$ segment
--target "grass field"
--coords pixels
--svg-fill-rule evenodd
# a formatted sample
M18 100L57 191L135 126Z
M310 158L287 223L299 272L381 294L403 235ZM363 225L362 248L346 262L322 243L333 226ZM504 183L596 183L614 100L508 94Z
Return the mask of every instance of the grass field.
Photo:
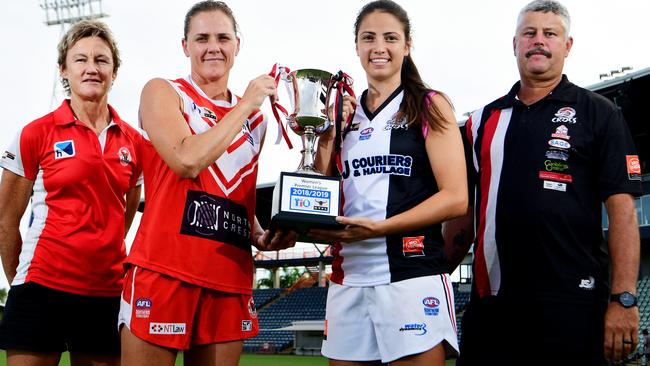
M319 356L306 356L284 355L261 355L243 354L240 361L240 366L327 366L327 359ZM70 364L68 352L65 352L62 357L59 366L69 366ZM0 366L6 366L6 359L5 352L0 350ZM182 354L180 354L176 362L176 366L183 366Z
M284 355L263 355L243 354L240 361L240 366L325 366L328 364L326 358L318 356L306 356ZM68 366L70 365L68 353L64 353L58 366ZM6 366L6 361L5 352L0 349L0 366ZM182 355L179 355L176 362L176 366L183 366ZM455 365L455 361L447 361L446 366L451 366Z

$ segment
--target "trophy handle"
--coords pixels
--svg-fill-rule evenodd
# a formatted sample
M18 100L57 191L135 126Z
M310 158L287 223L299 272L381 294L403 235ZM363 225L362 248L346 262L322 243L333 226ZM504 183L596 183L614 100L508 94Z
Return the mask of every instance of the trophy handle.
M333 108L335 132L335 152L340 152L343 137L347 131L352 120L353 114L349 115L345 121L342 121L342 113L343 93L346 92L355 99L356 97L352 87L353 79L341 70L331 77L329 86L328 86L326 106L329 109L329 104L330 92L333 89L337 89L336 93L336 97ZM329 120L329 110L327 115Z
M331 116L334 117L334 118L330 118L330 112L329 110L330 106L330 102L331 92L335 89L336 85L335 75L333 75L330 79L329 83L327 87L326 94L325 108L327 108L326 113L327 119L330 123L330 125L334 125L335 119L335 115ZM333 111L332 110L333 114L335 113L334 109Z

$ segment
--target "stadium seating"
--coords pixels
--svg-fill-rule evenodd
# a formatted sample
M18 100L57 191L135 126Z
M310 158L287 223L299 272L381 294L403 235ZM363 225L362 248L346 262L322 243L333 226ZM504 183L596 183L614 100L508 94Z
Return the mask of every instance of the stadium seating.
M643 279L639 280L637 286L638 300L638 304L640 316L639 335L643 329L650 329L650 277L644 277Z
M264 352L267 345L277 353L293 345L293 331L278 331L277 329L289 326L295 321L306 320L321 320L325 318L325 311L327 292L327 288L317 287L299 288L283 296L279 288L274 294L269 290L253 290L253 296L258 308L258 316L260 328L260 333L257 337L244 341L244 352Z
M275 329L288 326L294 321L303 320L320 320L325 318L325 308L327 292L327 288L317 287L298 289L277 300L259 312L260 329Z
M454 298L455 312L458 314L462 313L466 307L470 297L470 292L462 292L454 290Z
M257 337L251 339L247 339L244 343L243 351L247 353L277 353L293 345L294 335L292 331L283 331L261 330Z
M274 288L272 289L257 289L253 291L253 297L255 304L258 309L264 307L265 305L279 296L283 290L278 288Z

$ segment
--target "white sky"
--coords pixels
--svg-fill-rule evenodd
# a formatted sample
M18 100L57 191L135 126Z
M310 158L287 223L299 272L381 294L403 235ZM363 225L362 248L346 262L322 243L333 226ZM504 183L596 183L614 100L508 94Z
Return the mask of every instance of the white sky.
M458 116L475 109L506 93L518 77L511 45L517 14L528 0L471 0L443 1L398 0L411 16L414 47L412 53L423 79L432 87L448 94L454 103ZM230 77L230 90L239 95L243 94L248 81L261 74L268 73L276 61L292 69L318 68L334 72L342 68L355 79L354 89L359 95L367 86L354 48L353 25L357 12L367 0L279 0L275 1L229 0L242 32L242 47ZM109 99L124 120L136 125L140 90L153 77L176 78L189 74L189 62L182 52L183 17L194 1L105 0L103 8L110 17L103 19L114 32L123 62ZM0 38L2 49L0 60L0 104L4 112L0 122L0 149L4 149L22 126L52 110L51 97L56 74L56 46L61 35L59 26L47 27L44 23L45 16L37 0L1 0L0 5ZM574 38L574 46L565 65L565 72L574 83L585 87L599 82L598 74L626 66L639 70L650 66L649 28L650 1L644 0L564 0L572 18L571 33ZM299 160L299 138L292 134L295 148L290 152L285 145L273 146L276 136L275 122L266 102L263 107L269 118L267 142L261 156L258 183L273 182L281 170L295 170ZM3 272L0 276L0 287L7 287ZM280 103L288 107L286 95ZM279 95L285 96L284 86Z

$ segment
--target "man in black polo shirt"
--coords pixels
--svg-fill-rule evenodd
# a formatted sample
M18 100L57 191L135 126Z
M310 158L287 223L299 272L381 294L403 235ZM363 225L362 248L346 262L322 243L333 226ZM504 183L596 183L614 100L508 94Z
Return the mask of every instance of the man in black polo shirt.
M605 98L572 84L561 72L574 40L569 36L570 19L565 7L554 1L533 1L520 12L513 44L521 78L507 95L474 112L466 125L470 168L474 175L476 191L474 213L476 229L473 287L471 300L463 317L459 365L537 364L542 365L602 365L606 359L619 360L636 348L639 316L635 300L639 255L639 236L633 196L641 194L640 166L631 137L621 112ZM604 241L601 228L601 202L604 202L609 220L609 244Z

